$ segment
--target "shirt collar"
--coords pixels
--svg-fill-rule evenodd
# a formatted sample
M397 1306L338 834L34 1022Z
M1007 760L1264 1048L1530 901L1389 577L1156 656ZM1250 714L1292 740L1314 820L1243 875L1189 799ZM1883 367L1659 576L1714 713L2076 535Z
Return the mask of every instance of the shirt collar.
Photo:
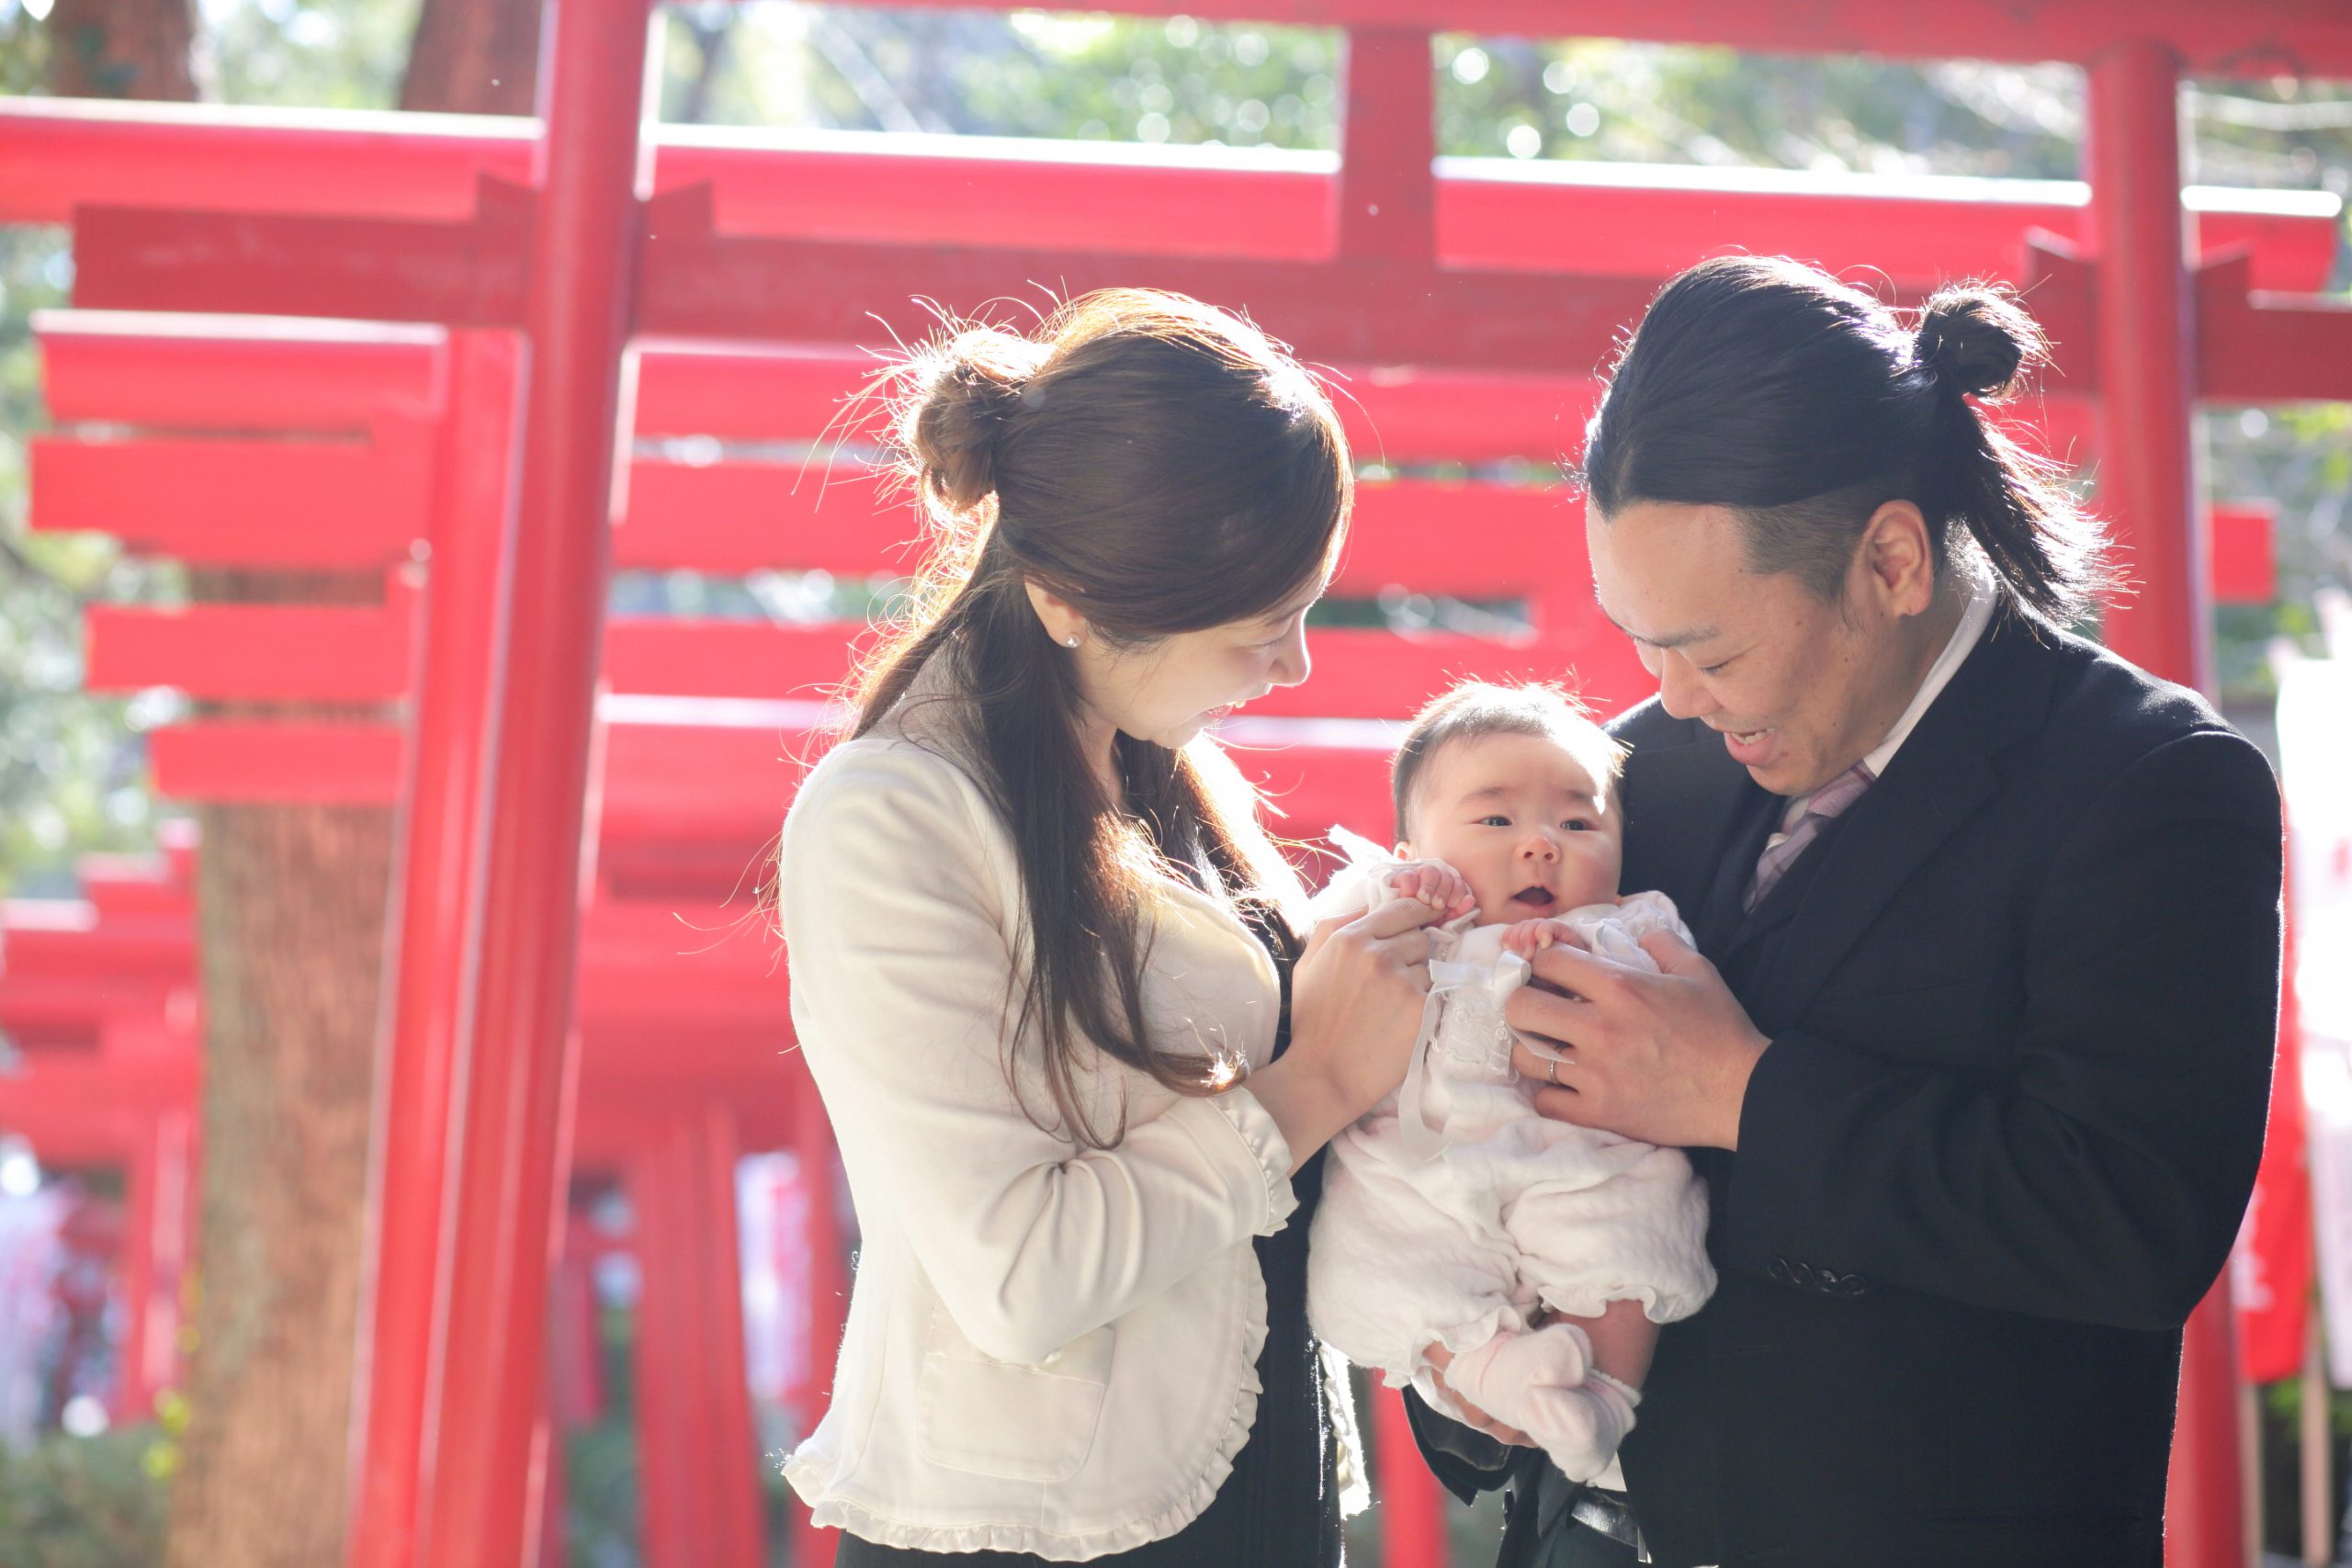
M1894 756L1977 644L1990 624L1997 595L1980 574L1969 573L1963 579L1967 595L1960 622L1929 670L1907 707L1883 741L1863 758L1873 778L1883 777Z

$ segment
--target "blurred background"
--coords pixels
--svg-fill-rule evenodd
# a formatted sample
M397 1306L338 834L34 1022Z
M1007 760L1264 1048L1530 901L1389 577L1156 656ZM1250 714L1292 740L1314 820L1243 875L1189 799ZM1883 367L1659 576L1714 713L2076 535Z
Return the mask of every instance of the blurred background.
M1341 141L1342 36L1335 29L1066 12L915 11L752 1L662 6L655 61L667 139L870 151L878 137L910 153L1001 137L1007 158L1124 146L1145 163L1329 173ZM122 943L90 962L163 1015L193 1006L194 953L138 921L190 919L200 815L156 788L151 735L234 712L235 698L90 680L84 631L93 613L233 599L383 603L383 585L314 571L299 592L222 581L100 531L28 525L28 449L54 426L104 440L106 420L52 412L34 316L71 303L74 249L58 222L0 223L0 956L114 921ZM2086 103L2081 68L1755 52L1619 41L1436 34L1430 46L1441 176L1542 181L1551 170L1696 188L1778 171L1865 190L1963 192L1950 176L2004 182L1999 199L2080 200ZM0 1566L119 1568L166 1562L167 1520L189 1530L187 1359L205 1357L197 1269L183 1257L165 1288L150 1256L127 1278L125 1228L157 1224L137 1160L49 1147L0 1103ZM203 103L240 108L527 116L537 70L537 6L517 0L0 0L0 96ZM2201 402L2193 433L2206 493L2261 510L2271 575L2213 611L2214 666L2227 716L2278 753L2279 686L2303 662L2352 656L2352 404ZM562 1451L544 1560L592 1568L684 1568L649 1545L640 1441L646 1188L589 1130L570 1185L566 1258L551 1287L550 1387ZM737 1220L733 1258L754 1451L728 1456L757 1489L766 1562L808 1562L769 1454L804 1430L829 1348L799 1302L839 1282L853 1224L830 1180L788 1147L725 1159ZM2352 294L2352 82L2240 74L2182 85L2183 182L2279 196L2272 209L2335 229L2310 288ZM2335 1561L2352 1406L2302 1347L2248 1393L2255 1524L2265 1550L2307 1562ZM820 627L854 620L892 602L895 572L633 566L624 559L610 587L614 616ZM280 830L346 894L340 908L204 913L258 943L345 937L344 953L379 944L397 842L393 811L351 804ZM364 961L311 1002L345 1017L340 1073L358 1089L273 1114L262 1142L365 1168L378 971ZM1413 591L1335 595L1319 625L1504 639L1527 630L1528 606L1506 594ZM1367 478L1548 491L1574 431L1552 453L1450 459L1362 450ZM750 915L757 857L741 855L692 874L707 931L611 939L678 947L766 942ZM638 455L687 467L752 455L772 464L855 464L858 448L692 434L640 436ZM0 1076L43 1046L20 987L17 1014L0 994ZM1450 1508L1452 1561L1490 1561L1496 1513ZM1359 1521L1356 1557L1402 1565L1378 1508ZM130 1303L172 1297L164 1351L130 1337L159 1332ZM179 1128L214 1159L240 1157L219 1128ZM301 1221L334 1235L356 1224L350 1202ZM675 865L641 871L638 896L657 904ZM911 304L871 340L929 324ZM320 1306L347 1345L354 1306ZM285 1420L339 1419L289 1396ZM201 1224L236 1228L240 1215L204 1208ZM716 1157L690 1137L676 1159Z

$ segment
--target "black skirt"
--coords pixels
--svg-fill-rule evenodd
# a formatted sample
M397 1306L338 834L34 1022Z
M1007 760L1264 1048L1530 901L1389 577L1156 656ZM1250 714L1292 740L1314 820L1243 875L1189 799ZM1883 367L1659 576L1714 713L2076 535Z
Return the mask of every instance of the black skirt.
M1292 1178L1298 1206L1281 1232L1253 1242L1267 1292L1269 1333L1256 1366L1263 1387L1250 1434L1229 1476L1204 1513L1176 1535L1092 1562L1120 1568L1337 1568L1341 1562L1341 1524L1336 1479L1337 1438L1321 1373L1318 1346L1307 1328L1306 1303L1307 1234L1321 1189L1323 1155L1320 1151ZM877 1568L926 1563L954 1564L958 1568L1045 1568L1049 1560L1016 1551L934 1552L883 1546L844 1534L835 1568ZM1261 925L1282 975L1283 1017L1275 1044L1277 1057L1287 1048L1291 944Z

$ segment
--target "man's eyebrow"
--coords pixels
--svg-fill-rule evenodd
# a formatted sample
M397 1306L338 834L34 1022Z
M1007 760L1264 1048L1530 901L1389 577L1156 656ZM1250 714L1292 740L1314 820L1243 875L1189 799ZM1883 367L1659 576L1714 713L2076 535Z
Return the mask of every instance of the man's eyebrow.
M1632 640L1648 647L1663 649L1672 649L1713 639L1721 635L1718 627L1707 626L1681 630L1660 637L1645 637L1629 630L1596 601L1597 607L1611 625Z

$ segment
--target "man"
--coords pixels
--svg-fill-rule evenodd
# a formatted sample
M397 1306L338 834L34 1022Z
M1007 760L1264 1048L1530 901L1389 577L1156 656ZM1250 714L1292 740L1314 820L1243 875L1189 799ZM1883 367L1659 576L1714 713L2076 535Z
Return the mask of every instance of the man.
M2100 582L2097 540L2067 499L1965 400L2006 391L2040 346L2023 312L1989 290L1947 291L1906 331L1877 302L1793 264L1742 258L1693 268L1662 292L1616 370L1586 451L1591 563L1600 606L1639 647L1661 690L1615 727L1626 743L1624 886L1668 892L1698 934L1699 951L1654 938L1658 976L1554 949L1509 1014L1545 1114L1690 1150L1710 1188L1718 1293L1696 1317L1666 1328L1623 1459L1634 1517L1660 1564L2049 1568L2158 1563L2181 1325L2223 1264L2258 1163L2278 979L2279 806L2267 764L2202 703L2058 628ZM1430 1462L1459 1492L1508 1478L1515 1490L1507 1564L1560 1568L1639 1561L1631 1519L1531 1455L1417 1409Z

